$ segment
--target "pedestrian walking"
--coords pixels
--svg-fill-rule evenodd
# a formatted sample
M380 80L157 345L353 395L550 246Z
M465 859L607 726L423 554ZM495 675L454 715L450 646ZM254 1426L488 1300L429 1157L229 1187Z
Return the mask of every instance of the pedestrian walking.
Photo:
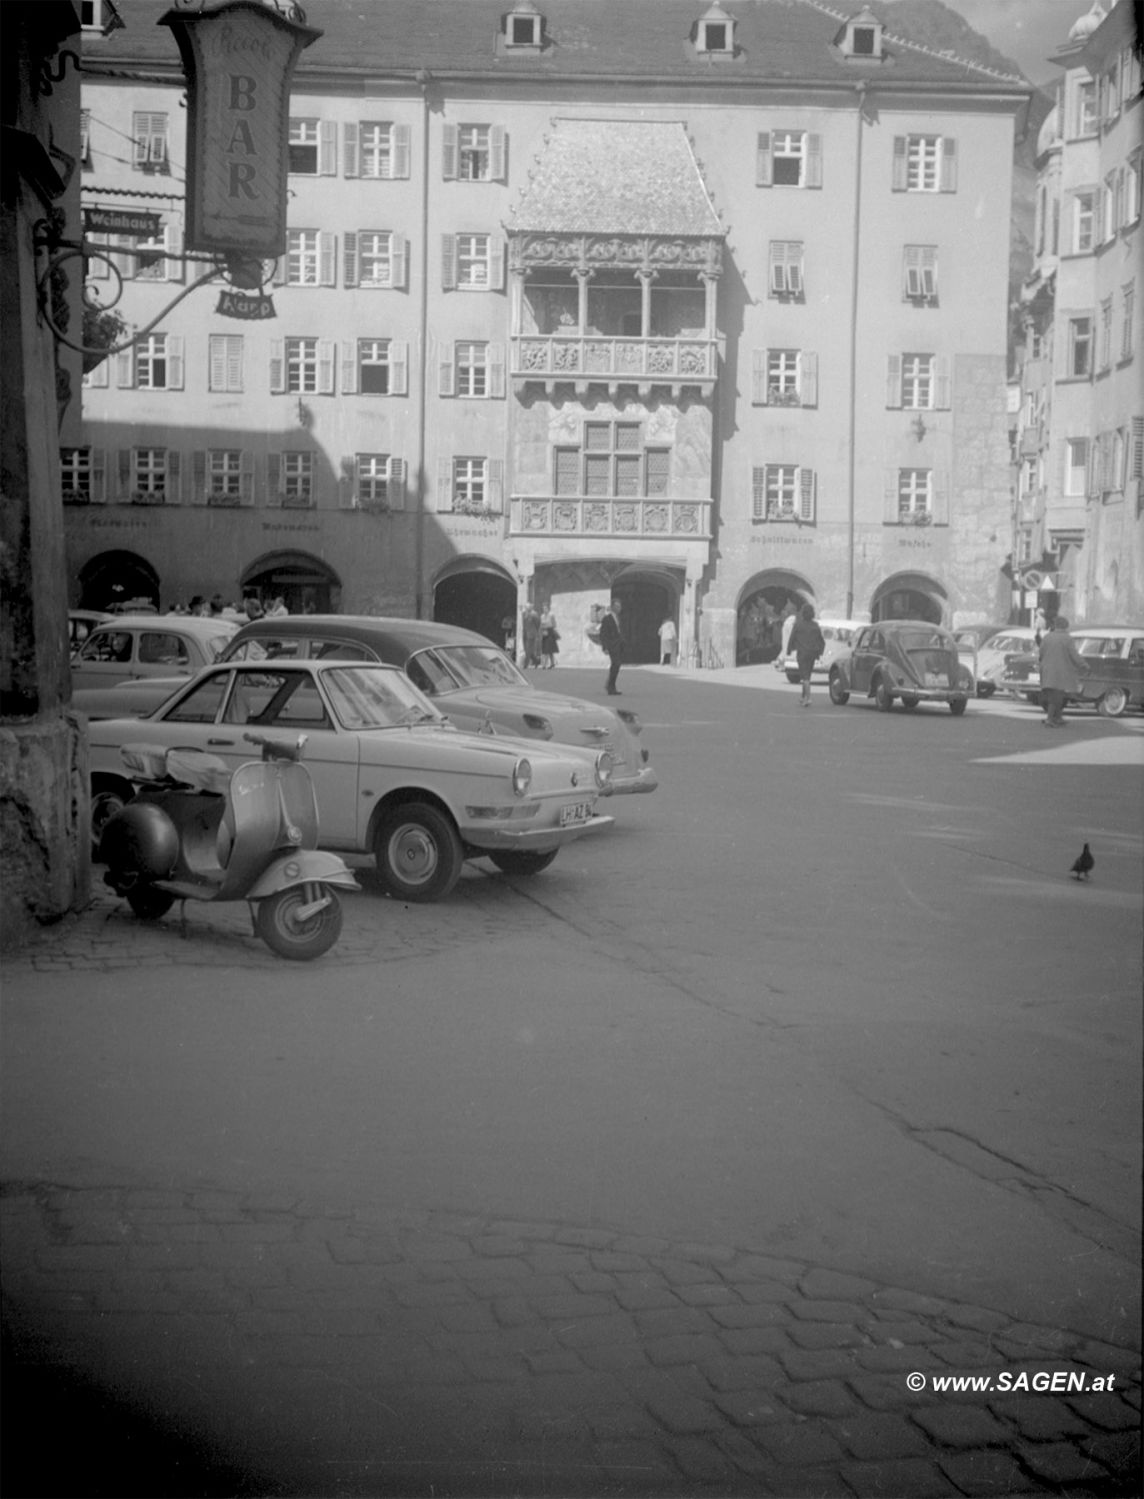
M555 615L549 602L541 616L541 669L553 669L555 665L554 658L558 651L559 634Z
M609 658L610 666L605 688L607 695L621 695L616 685L623 655L623 643L619 620L621 606L619 600L612 600L600 623L599 643Z
M668 615L664 620L659 628L659 635L661 655L661 664L672 666L675 662L677 643L677 632L675 624L672 618Z
M816 620L813 605L805 603L792 627L789 638L788 649L796 655L801 686L801 706L809 706L811 699L811 676L814 664L825 653L826 643L822 631Z
M1053 728L1064 727L1063 710L1067 698L1078 696L1081 676L1088 674L1088 664L1077 650L1068 633L1068 620L1059 615L1042 639L1039 652L1040 666L1040 695L1047 714L1042 726Z
M539 611L530 603L525 610L522 625L522 640L523 664L526 668L540 666L541 621Z
M792 601L787 602L782 619L779 658L784 662L790 651L790 637L799 616L798 606Z

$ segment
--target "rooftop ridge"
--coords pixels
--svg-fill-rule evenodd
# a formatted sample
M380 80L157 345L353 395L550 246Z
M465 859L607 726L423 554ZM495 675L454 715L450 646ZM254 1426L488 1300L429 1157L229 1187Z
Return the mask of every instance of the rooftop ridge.
M891 43L946 62L953 62L1004 82L1028 83L1022 75L1008 73L960 56L952 50L942 51L911 40L893 31L883 23L883 34ZM842 12L820 0L799 0L802 4L844 24L854 18L852 13Z

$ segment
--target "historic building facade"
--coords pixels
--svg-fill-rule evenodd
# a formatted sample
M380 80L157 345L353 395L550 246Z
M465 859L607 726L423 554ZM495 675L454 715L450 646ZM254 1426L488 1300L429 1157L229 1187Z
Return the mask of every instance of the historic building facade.
M1035 263L1024 289L1015 560L1027 610L1040 598L1049 611L1091 623L1138 620L1144 615L1144 384L1140 364L1144 317L1139 297L1140 223L1144 167L1144 105L1141 100L1141 64L1131 5L1124 0L1107 11L1098 2L1078 19L1054 61L1062 68L1055 107L1045 120L1039 136Z
M86 48L84 194L89 206L157 211L162 225L150 243L111 237L92 278L126 277L120 309L146 338L88 375L83 424L66 435L63 457L74 603L147 596L164 606L193 594L284 593L289 605L446 618L497 635L529 598L555 608L567 663L590 657L582 630L593 606L620 596L633 659L655 659L658 624L676 618L684 657L731 663L758 657L770 617L792 598L836 615L992 619L1009 610L1010 495L1005 323L1012 144L1029 93L1022 81L910 44L855 7L663 0L389 0L369 16L348 0L311 0L306 19L325 34L301 59L291 100L289 248L271 272L272 319L237 321L213 285L160 312L205 267L178 259L185 159L178 64L156 0L128 0L125 29Z

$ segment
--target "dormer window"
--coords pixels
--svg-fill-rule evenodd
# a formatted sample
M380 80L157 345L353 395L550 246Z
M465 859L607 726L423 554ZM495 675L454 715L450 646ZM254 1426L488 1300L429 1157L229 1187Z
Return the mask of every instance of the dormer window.
M843 56L864 59L878 60L882 59L883 25L868 8L863 8L858 14L849 19L834 40Z
M543 17L530 0L518 0L512 10L504 17L504 33L506 46L510 48L526 48L539 50L542 46L543 34Z
M702 54L721 55L734 55L734 19L718 5L714 4L696 23L695 41L696 51Z

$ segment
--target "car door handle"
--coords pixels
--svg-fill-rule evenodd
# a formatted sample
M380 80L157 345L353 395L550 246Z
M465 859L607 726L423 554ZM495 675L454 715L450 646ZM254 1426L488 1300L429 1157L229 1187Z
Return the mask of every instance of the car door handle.
M211 746L224 746L233 747L237 741L232 739L216 738L208 738L207 744Z

